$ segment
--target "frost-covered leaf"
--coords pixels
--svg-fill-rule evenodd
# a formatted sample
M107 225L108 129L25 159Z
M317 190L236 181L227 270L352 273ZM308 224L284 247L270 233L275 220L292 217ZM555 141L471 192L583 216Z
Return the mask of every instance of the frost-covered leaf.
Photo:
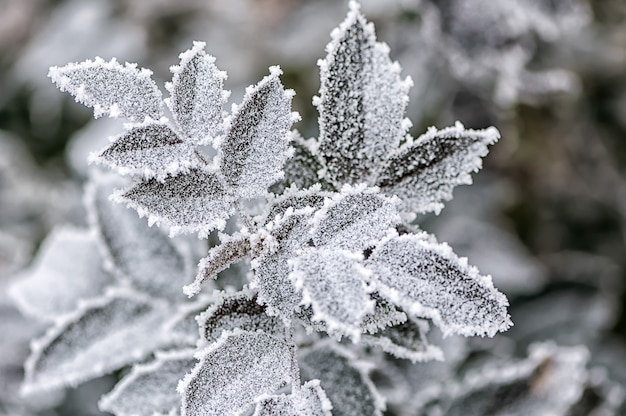
M114 59L108 62L98 57L94 61L88 60L81 63L71 63L61 67L50 67L49 76L61 91L67 91L79 102L94 109L95 118L105 115L113 117L123 116L131 120L142 122L147 116L158 120L162 114L162 106L161 93L151 77L152 71L145 69L137 69L136 64L129 64L121 65Z
M253 416L332 416L331 412L332 406L320 384L319 380L311 380L288 395L268 395L262 396L256 399L257 405Z
M375 248L366 263L367 268L373 271L372 280L377 291L412 315L429 318L447 334L455 333L467 336L476 335L494 336L496 332L508 329L512 325L506 309L508 302L505 296L494 288L490 276L481 276L476 268L467 264L467 259L457 257L446 244L438 244L424 234L410 235L392 236L385 239Z
M322 207L326 197L330 198L332 194L328 192L322 191L320 185L315 185L305 190L300 190L296 188L289 188L280 196L270 200L268 204L269 208L268 212L263 222L265 224L276 219L277 216L284 216L286 211L290 208L294 211L309 207L316 210Z
M114 291L103 297L86 302L74 314L59 321L40 339L33 341L31 355L24 366L26 370L24 391L28 393L76 385L87 380L103 375L141 359L165 343L160 328L168 313L167 308L135 293L124 291Z
M196 319L204 311L216 302L215 296L210 295L197 297L195 302L179 304L176 311L171 318L164 323L163 328L166 335L171 341L181 346L195 346L200 338L198 323Z
M351 2L347 19L331 34L332 40L326 47L327 58L319 61L321 82L320 96L313 100L319 111L319 150L328 170L327 177L335 183L358 183L373 178L378 167L391 151L397 147L410 124L402 121L408 100L407 92L412 84L410 79L400 80L400 66L389 59L389 47L376 41L373 25L367 23L360 13L356 2Z
M291 144L294 149L294 155L285 162L284 169L285 176L282 181L276 184L271 188L272 192L281 193L287 188L291 186L301 189L309 188L318 183L323 184L325 189L330 187L327 183L319 178L318 172L322 171L323 166L317 155L317 151L315 147L315 140L311 139L307 140L303 139L298 131L293 131Z
M167 178L162 182L152 179L144 181L133 187L116 195L116 201L125 202L137 211L140 216L147 216L149 224L162 224L170 226L170 235L191 232L198 232L199 236L206 237L211 230L224 228L226 221L234 211L233 206L234 197L228 193L215 173L199 169L192 169L189 173Z
M193 283L186 285L183 289L185 294L190 297L200 293L202 284L217 277L218 273L230 267L230 265L237 262L249 254L251 249L249 237L242 235L228 236L216 246L210 249L208 255L202 259L198 265L198 273Z
M214 64L215 58L205 53L203 48L207 45L203 42L194 42L192 49L180 54L181 61L179 65L170 67L173 74L172 84L168 83L166 87L172 96L166 100L176 122L184 134L196 144L207 144L221 133L223 128L222 108L229 96L229 92L223 90L223 83L227 76L225 72L218 69Z
M209 344L217 341L225 331L232 331L236 329L253 332L258 330L270 334L284 335L285 331L285 327L280 319L266 314L266 307L258 303L256 297L251 293L239 292L231 295L223 294L220 299L197 318L197 323L200 328L200 332L203 342Z
M225 332L220 339L196 355L199 361L192 371L179 383L178 390L182 397L182 416L217 416L238 414L251 406L255 398L261 395L274 393L278 388L291 380L291 370L292 362L290 348L283 340L261 332L245 332L237 330L231 333Z
M167 176L182 172L188 172L190 168L194 167L199 163L193 147L183 141L172 129L169 125L165 123L148 121L145 125L135 126L127 132L115 138L115 141L99 152L91 156L91 161L110 167L122 175L139 175L148 179L153 177L162 182Z
M189 267L184 256L177 249L170 238L158 228L149 226L131 210L124 206L110 201L109 197L118 182L102 177L96 177L87 192L87 198L92 223L98 231L104 253L109 265L119 278L129 281L134 288L154 296L179 301L183 300L182 287L188 278Z
M485 368L477 374L471 374L452 392L444 407L446 416L455 416L510 415L514 416L533 415L564 415L573 404L577 402L582 394L587 377L586 363L588 358L588 353L584 347L559 347L549 344L540 344L530 348L530 355L526 360L516 363Z
M443 360L443 352L436 346L430 345L425 336L429 328L426 321L415 319L409 319L402 323L386 328L372 335L366 334L362 336L361 341L368 345L379 347L384 351L402 359L408 359L414 362L420 362L434 360Z
M325 343L310 349L303 349L299 351L298 359L303 379L319 379L323 388L332 404L332 416L359 416L363 415L382 416L382 411L385 407L383 398L379 395L365 371L356 364L354 358L347 350L337 345L333 345Z
M343 250L319 249L308 249L290 262L293 271L290 276L295 286L302 291L303 298L302 303L311 306L313 312L312 321L324 321L328 330L333 333L338 332L348 335L357 340L361 334L361 324L365 315L374 311L374 304L369 295L370 290L367 285L366 280L370 273L361 264L362 256Z
M43 243L32 266L22 274L20 279L11 287L10 293L21 311L41 319L52 320L60 316L74 311L81 299L96 297L102 294L105 288L115 282L113 278L103 267L103 259L100 254L96 241L95 234L87 230L64 228L57 228L51 232Z
M443 208L443 202L451 199L454 186L471 183L470 173L478 171L482 166L481 157L487 156L488 150L487 146L496 142L500 136L498 131L493 127L483 130L465 129L458 121L455 126L439 130L433 128L415 140L410 140L390 155L377 179L377 184L383 192L400 197L404 204L403 208L415 213L438 212Z
M385 235L388 230L401 221L396 209L397 202L396 198L388 198L381 194L374 188L367 188L364 184L353 187L346 185L342 188L341 192L331 199L326 201L323 207L315 214L313 228L311 232L314 244L319 247L323 246L330 249L342 249L354 251L360 251L372 246Z
M218 155L220 170L224 176L226 182L234 191L237 196L244 198L253 198L264 194L267 188L283 176L282 167L288 156L289 143L291 139L290 129L292 124L298 118L290 111L293 91L284 89L279 79L281 71L278 67L272 67L270 75L266 77L255 86L247 89L242 103L236 110L230 122L231 126L219 147Z
M120 381L111 392L102 397L99 403L99 408L103 411L109 412L119 416L149 415L156 416L166 415L171 416L178 414L182 400L176 389L179 382L195 365L196 361L193 356L193 350L180 350L182 351L157 352L155 360L148 363L134 366L131 372Z
M362 325L363 333L375 333L390 326L394 326L403 323L408 319L405 313L400 310L394 305L382 297L377 293L371 293L370 296L375 303L374 312L365 316Z

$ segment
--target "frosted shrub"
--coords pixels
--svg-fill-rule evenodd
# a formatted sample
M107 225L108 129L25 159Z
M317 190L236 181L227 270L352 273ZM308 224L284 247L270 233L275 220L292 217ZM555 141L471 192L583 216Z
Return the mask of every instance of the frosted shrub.
M25 312L52 323L47 333L32 343L32 353L26 364L25 395L71 386L132 365L116 387L99 401L100 409L119 415L382 415L387 401L369 377L379 355L418 362L444 359L443 350L429 341L429 326L433 324L445 335L492 336L511 327L505 296L494 288L492 281L445 245L411 223L418 214L440 211L456 185L468 184L491 145L500 137L496 129L470 130L460 124L440 130L432 128L417 139L407 133L410 123L404 116L411 80L401 78L399 65L390 60L387 46L376 41L373 25L366 23L354 1L346 19L333 33L320 66L321 88L313 101L319 112L319 138L305 140L291 127L300 117L290 109L294 92L283 87L278 66L257 84L248 88L241 103L223 110L230 93L222 88L226 79L200 41L181 55L164 100L148 69L99 59L49 69L53 83L101 115L128 119L127 128L91 160L120 174L93 173L86 191L89 229L62 228L49 235L27 277L14 286L11 293ZM518 413L559 414L576 400L549 395L574 364L584 380L585 352L542 346L521 363L513 363L499 373L436 395L439 407L455 414L477 395L476 415L498 406L509 411L508 403L489 402L484 389L528 386L514 391ZM168 238L187 233L214 238L219 231L219 241L203 254L194 279L195 245L189 238ZM230 273L230 284L220 292L212 281ZM542 364L551 358L561 371L547 373ZM418 414L421 407L405 408L406 414ZM208 145L217 150L213 158L205 151ZM544 387L544 399L531 397Z

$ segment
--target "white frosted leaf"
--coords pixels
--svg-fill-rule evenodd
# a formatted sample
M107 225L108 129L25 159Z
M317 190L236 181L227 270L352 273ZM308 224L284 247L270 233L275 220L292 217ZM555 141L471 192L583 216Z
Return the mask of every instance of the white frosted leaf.
M320 384L319 380L311 380L288 395L268 395L257 398L257 403L254 416L332 416L331 410L332 406Z
M406 322L408 318L405 313L400 310L391 303L382 297L377 293L371 293L370 296L375 303L374 312L365 316L362 325L363 333L375 333L390 326L394 326Z
M290 276L295 286L302 291L303 303L312 307L313 315L311 320L324 322L329 332L334 333L343 333L350 336L354 339L358 339L361 334L361 324L365 315L374 311L374 302L370 299L368 286L366 282L369 272L361 264L362 257L344 250L318 249L308 249L291 261L292 267L292 272Z
M288 156L291 124L296 120L290 111L292 92L284 90L279 78L281 72L278 67L272 67L270 75L266 77L255 86L248 89L242 103L232 117L231 126L219 147L218 155L220 170L224 176L226 182L233 190L236 195L243 198L254 198L264 194L267 188L283 176L282 167Z
M167 308L132 292L118 292L110 293L103 297L86 302L72 315L60 320L41 338L32 342L32 353L25 365L26 372L23 390L27 393L72 386L108 373L141 359L165 343L160 328L168 313Z
M457 388L452 391L445 406L447 416L476 415L510 415L514 416L535 415L565 415L573 404L580 400L587 378L587 372L585 368L588 358L588 351L583 347L557 347L551 344L538 344L530 347L529 358L516 363L494 365L484 368L474 374L469 374Z
M179 304L176 311L172 316L163 326L168 338L173 342L181 346L195 346L199 340L200 335L197 319L199 315L209 307L215 303L215 297L210 295L208 296L199 296L195 302Z
M198 267L198 273L194 281L183 288L185 294L190 297L199 293L203 284L211 279L215 279L220 272L230 267L230 265L237 262L248 255L251 250L249 236L237 235L225 239L218 245L210 249L207 256L200 260Z
M193 147L186 143L173 131L171 127L164 123L149 122L143 125L134 127L127 132L115 138L115 141L90 158L95 162L109 167L124 175L138 175L147 178L155 178L162 181L168 176L181 172L186 172L199 163L195 154Z
M315 214L313 228L311 232L315 245L324 247L357 251L363 250L374 245L377 241L385 235L388 230L401 221L396 209L397 201L380 194L376 188L367 188L363 185L352 187L346 184L338 195L325 202L324 207Z
M215 58L204 53L205 42L194 42L192 49L180 54L180 64L171 68L173 75L172 83L165 86L171 94L167 102L181 131L196 144L207 144L221 133L223 127L222 108L230 93L223 90L223 83L227 76L225 72L219 70L214 64Z
M170 238L160 228L150 227L129 208L113 202L109 198L118 182L101 177L94 180L87 192L87 199L93 225L97 229L101 242L101 246L110 267L120 279L127 281L135 288L150 295L180 302L184 299L182 287L188 278L189 268L185 258L177 249Z
M162 114L162 106L161 93L151 78L152 72L146 69L137 69L136 64L129 64L121 65L114 59L108 62L96 57L94 61L88 60L81 63L71 63L61 67L51 67L48 75L61 91L66 91L75 97L76 101L94 109L95 118L105 115L113 117L121 116L132 120L142 122L147 116L158 120Z
M408 102L407 92L412 84L411 79L401 80L400 75L400 66L389 59L387 46L376 41L373 25L367 23L360 13L356 2L351 2L351 9L346 19L331 33L332 41L326 46L327 58L319 61L321 86L319 96L313 101L319 112L319 150L328 170L327 177L336 183L358 183L373 178L379 166L389 153L398 146L409 124L403 122L405 108Z
M368 334L362 335L361 342L367 345L379 347L384 351L398 358L404 359L408 359L414 362L421 362L434 360L443 361L443 352L435 346L429 344L425 336L429 329L427 321L413 319L409 319L402 323L386 328L381 331L371 335Z
M218 340L224 332L239 329L252 332L257 331L262 331L269 334L285 335L285 327L280 319L266 314L266 307L257 302L256 296L243 292L239 292L231 295L224 295L215 304L210 307L197 318L197 322L200 329L201 338L205 343L209 344Z
M225 222L233 212L233 204L234 198L228 193L215 173L199 169L193 169L188 173L166 178L162 183L153 179L144 181L133 187L116 195L116 201L125 202L137 211L140 216L148 216L149 224L156 223L170 226L170 235L191 232L198 232L199 236L206 237L213 229L221 229L225 226Z
M112 391L102 397L98 403L100 410L112 413L119 416L149 415L153 416L178 415L181 403L181 399L176 389L179 382L196 364L193 354L193 350L180 350L182 351L156 352L156 359L146 364L140 364L133 367L132 371L121 380Z
M482 158L488 154L487 146L496 142L500 136L498 131L493 127L483 130L466 129L458 122L454 127L449 127L441 130L431 129L414 141L410 141L391 154L377 180L377 184L387 195L397 195L403 202L403 209L416 213L439 212L443 207L443 201L451 200L454 187L463 184L471 184L471 173L479 170L482 166Z
M293 130L291 144L294 150L294 155L286 161L283 168L285 175L282 181L276 184L271 188L272 192L279 193L292 186L302 189L308 188L318 183L324 184L324 181L319 179L318 174L324 167L321 162L314 146L315 140L311 139L307 140L303 139L299 132Z
M41 319L52 320L60 316L74 311L81 299L97 297L103 293L105 288L115 282L112 276L104 270L103 263L96 241L95 234L86 230L66 228L57 228L48 235L40 248L32 266L26 270L11 288L10 293L21 311Z
M192 371L179 383L178 390L182 396L182 416L217 416L238 414L251 406L255 398L263 394L270 394L291 380L291 367L292 363L289 345L277 338L260 332L245 332L237 330L231 333L224 333L220 339L196 355L199 361Z
M328 192L322 191L320 185L315 185L310 188L305 190L300 190L296 188L289 188L281 195L269 201L269 210L263 222L266 224L271 221L275 221L277 216L284 216L286 211L291 207L294 212L309 207L316 210L322 207L327 197L329 198L333 195Z
M494 288L490 276L481 276L476 268L467 264L467 259L457 257L446 244L438 244L425 234L394 236L385 239L373 251L366 263L367 268L373 271L372 278L373 284L381 295L397 304L409 314L429 318L447 334L455 333L467 336L478 335L492 336L499 331L507 330L512 325L507 310L508 302L505 296Z
M354 358L345 348L327 343L323 343L312 349L301 349L297 357L303 379L319 379L323 388L332 404L332 416L354 416L361 415L382 416L382 412L385 408L383 399L378 393L365 371L356 365Z

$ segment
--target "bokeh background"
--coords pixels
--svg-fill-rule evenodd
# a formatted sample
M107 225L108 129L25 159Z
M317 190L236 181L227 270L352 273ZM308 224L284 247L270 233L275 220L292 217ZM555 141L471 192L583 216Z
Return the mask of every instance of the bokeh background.
M446 127L458 120L471 129L495 125L502 134L471 186L460 187L441 214L418 219L419 223L494 278L495 285L509 297L514 328L490 341L470 341L477 361L483 355L516 354L523 357L530 343L552 339L560 345L585 345L591 353L589 366L603 368L615 384L626 384L626 315L624 311L626 272L626 8L624 0L361 0L363 13L376 25L378 39L390 45L392 57L414 81L407 115L413 122L411 133L417 137L429 126ZM112 387L116 377L105 377L80 387L26 402L17 394L30 339L42 332L44 326L18 312L5 290L30 263L45 235L60 224L85 225L81 191L89 169L86 158L121 130L120 120L92 118L92 112L57 90L46 76L49 67L99 56L132 62L151 69L159 85L170 79L169 66L178 63L178 53L190 48L193 40L205 41L219 68L228 72L231 102L240 102L245 87L263 78L270 65L281 65L284 85L296 91L294 106L304 119L296 125L305 138L317 135L317 114L310 100L320 87L316 60L324 56L330 32L345 17L347 2L333 0L0 0L0 415L95 415L98 396Z

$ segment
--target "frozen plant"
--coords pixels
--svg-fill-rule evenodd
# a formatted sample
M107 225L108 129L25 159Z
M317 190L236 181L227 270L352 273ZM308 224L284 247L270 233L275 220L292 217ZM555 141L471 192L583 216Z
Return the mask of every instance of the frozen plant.
M61 229L48 238L27 277L13 287L12 294L26 312L52 322L47 334L33 342L23 390L28 394L74 385L127 366L135 365L100 403L100 409L119 415L353 415L381 415L386 403L369 377L366 350L379 349L399 358L417 362L443 359L442 351L426 339L430 321L445 334L492 336L511 327L505 296L494 288L491 279L454 254L449 246L411 224L418 214L440 211L456 185L471 183L470 174L480 168L488 146L500 138L496 129L470 130L460 125L428 132L414 140L407 132L411 124L404 116L411 80L400 78L400 66L390 60L388 47L376 41L373 26L360 14L358 3L351 2L347 18L332 34L325 59L319 61L321 80L320 95L313 100L319 112L319 138L304 140L291 126L300 118L290 110L294 92L283 87L278 66L270 68L270 74L246 90L243 101L228 113L222 109L230 94L222 88L227 75L218 69L200 41L181 55L164 101L148 70L100 59L50 68L50 76L57 86L94 110L95 115L127 118L126 130L91 158L94 162L118 172L124 179L94 172L87 193L90 229ZM152 224L168 229L170 235L197 233L200 238L220 235L199 264L195 280L189 277L194 248L189 239L168 239L159 227L150 228L130 210L109 201L111 192L114 201L129 205ZM235 274L234 287L218 292L211 282L223 272ZM203 152L208 144L216 150L214 158Z

